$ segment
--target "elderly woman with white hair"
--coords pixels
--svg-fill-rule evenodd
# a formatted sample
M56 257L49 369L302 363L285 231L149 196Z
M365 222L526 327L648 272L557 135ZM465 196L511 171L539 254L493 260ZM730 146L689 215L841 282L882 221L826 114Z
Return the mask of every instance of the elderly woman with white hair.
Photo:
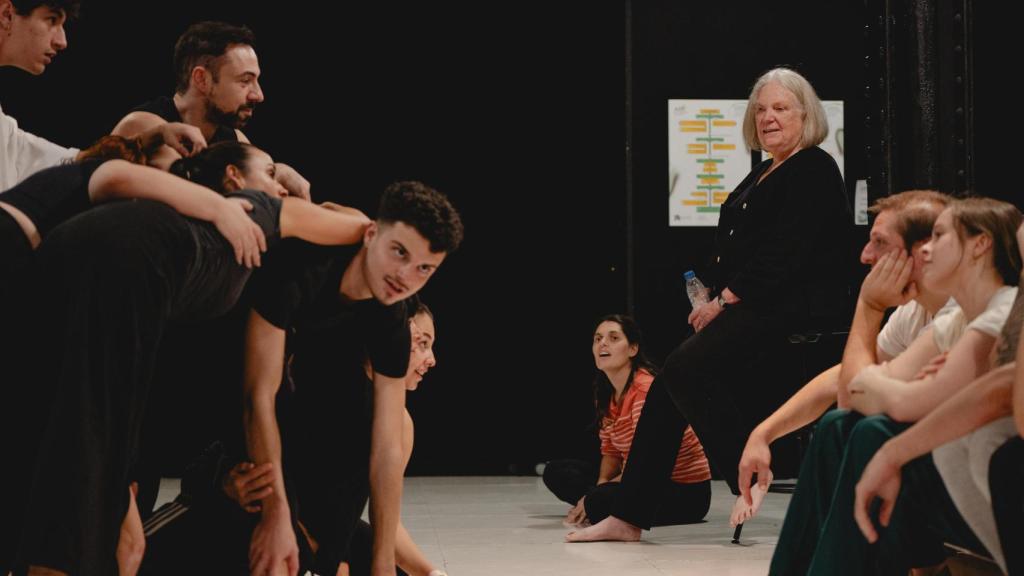
M709 460L736 496L740 494L737 478L738 465L747 436L755 426L791 395L799 381L782 362L788 335L835 322L845 308L853 222L841 174L834 159L818 146L829 134L825 111L812 86L798 72L780 67L761 75L752 88L742 129L749 148L764 150L770 157L757 165L722 204L710 271L710 302L695 308L687 319L694 332L668 356L662 373L654 380L637 427L631 453L610 518L568 535L567 541L638 540L642 529L649 529L661 498L657 488L669 476L684 430L691 425L703 444Z

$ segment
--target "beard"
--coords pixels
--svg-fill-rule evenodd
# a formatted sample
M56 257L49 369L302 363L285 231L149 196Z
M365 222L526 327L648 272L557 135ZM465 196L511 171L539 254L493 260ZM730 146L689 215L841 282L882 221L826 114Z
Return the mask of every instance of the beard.
M216 107L211 101L207 107L206 118L209 122L218 125L222 125L237 129L243 128L252 117L254 112L255 103L247 103L240 106L233 111L223 111ZM249 111L248 115L242 116L243 111Z

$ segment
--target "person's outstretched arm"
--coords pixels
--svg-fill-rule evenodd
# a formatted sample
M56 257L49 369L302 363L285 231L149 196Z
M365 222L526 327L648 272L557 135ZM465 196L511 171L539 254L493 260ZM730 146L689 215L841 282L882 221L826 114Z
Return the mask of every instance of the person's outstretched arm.
M285 350L285 331L270 323L257 312L251 311L246 332L245 348L244 403L244 426L250 459L257 465L271 462L273 471L272 492L261 502L261 520L253 532L250 547L250 570L255 574L274 573L286 568L289 575L298 571L298 550L296 537L292 528L290 510L286 495L281 463L281 440L275 412L275 398L281 382Z
M749 436L739 463L739 486L742 496L748 505L753 505L750 493L751 480L755 472L762 489L767 492L769 480L772 476L770 469L771 459L770 444L779 438L817 420L836 400L839 376L841 366L837 364L821 373L805 385L791 398L753 430Z
M341 245L356 244L362 240L366 228L372 221L360 211L331 204L324 206L313 204L308 201L293 197L285 197L282 202L280 226L282 238L296 237L311 243L323 245Z
M1017 370L1016 363L1009 363L989 372L950 397L937 408L907 430L885 443L868 464L857 485L854 513L857 523L869 542L877 540L877 533L869 517L869 508L875 498L883 500L879 517L882 525L886 527L899 492L901 468L908 462L950 441L965 435L992 421L1010 414L1011 394Z
M261 228L248 216L247 211L252 206L247 202L232 201L207 188L158 169L135 164L122 160L110 160L97 167L89 180L88 191L90 200L95 203L132 198L155 200L168 205L183 215L212 223L232 246L238 262L251 267L260 265L260 253L266 250L266 240Z
M404 467L402 446L403 416L405 405L405 384L403 378L393 378L377 373L374 377L373 419L371 438L370 471L371 498L370 503L370 516L374 539L371 572L372 576L391 576L395 574L396 559L395 555L396 539L400 513Z

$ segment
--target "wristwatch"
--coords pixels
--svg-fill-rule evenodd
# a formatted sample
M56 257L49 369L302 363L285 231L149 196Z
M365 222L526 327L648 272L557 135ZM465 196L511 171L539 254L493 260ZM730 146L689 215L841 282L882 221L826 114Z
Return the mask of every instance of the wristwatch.
M731 304L725 300L724 296L721 293L717 296L716 300L721 309L723 310L730 306Z

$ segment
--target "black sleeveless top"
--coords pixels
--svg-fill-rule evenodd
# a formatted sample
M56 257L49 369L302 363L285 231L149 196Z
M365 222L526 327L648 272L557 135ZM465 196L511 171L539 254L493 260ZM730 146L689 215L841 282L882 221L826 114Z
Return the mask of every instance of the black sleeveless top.
M162 96L136 107L131 110L133 112L137 111L153 113L169 122L184 122L174 103L173 98ZM237 133L233 128L223 125L218 125L212 138L208 140L207 144L213 144L218 142L227 141L231 142L238 141Z

